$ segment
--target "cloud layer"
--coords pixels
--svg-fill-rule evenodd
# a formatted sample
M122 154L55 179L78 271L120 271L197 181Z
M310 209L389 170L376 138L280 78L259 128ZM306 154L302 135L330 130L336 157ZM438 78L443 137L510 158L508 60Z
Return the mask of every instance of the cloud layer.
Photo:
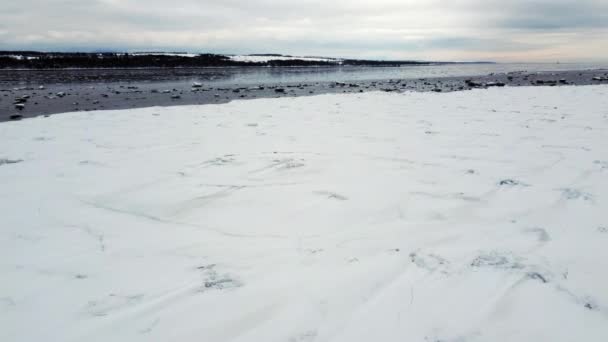
M0 14L0 49L69 50L126 50L130 51L153 50L234 53L274 52L302 55L319 55L351 57L440 60L557 61L606 61L608 57L608 0L450 0L324 0L277 1L273 0L58 0L0 0L4 2Z

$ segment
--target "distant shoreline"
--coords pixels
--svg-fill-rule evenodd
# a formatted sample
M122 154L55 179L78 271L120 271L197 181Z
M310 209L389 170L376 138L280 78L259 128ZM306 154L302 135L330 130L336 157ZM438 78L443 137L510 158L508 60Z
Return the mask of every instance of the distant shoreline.
M384 60L347 59L328 57L315 57L280 55L273 54L267 55L245 55L241 56L214 54L160 53L66 53L44 52L10 51L0 51L0 70L69 70L92 69L152 69L185 68L248 67L332 67L355 66L386 66L390 67L403 66L419 66L454 64L489 64L494 62L452 62L430 61Z
M64 70L68 71L95 70L168 70L172 69L181 70L191 70L202 69L206 70L213 69L228 69L251 68L346 68L369 67L388 68L397 66L393 65L286 65L282 66L270 65L256 65L234 66L227 65L229 66L208 66L186 67L107 67L73 68L44 68L40 69L32 68L0 68L0 72L7 71L55 71ZM481 62L480 63L436 62L423 64L413 64L409 65L403 64L399 66L430 66L437 65L460 64L490 64Z
M484 62L474 63L464 62L466 63L452 62L431 62L433 63L421 64L404 64L396 66L394 65L286 65L282 66L264 65L232 66L211 66L189 67L102 67L80 68L44 68L40 69L32 68L0 68L0 72L7 71L58 71L62 70L69 71L96 70L169 70L173 69L178 70L191 70L202 69L206 70L213 69L228 69L251 68L324 68L348 68L371 67L383 68L417 66L433 66L465 64L498 64L496 63L488 63Z

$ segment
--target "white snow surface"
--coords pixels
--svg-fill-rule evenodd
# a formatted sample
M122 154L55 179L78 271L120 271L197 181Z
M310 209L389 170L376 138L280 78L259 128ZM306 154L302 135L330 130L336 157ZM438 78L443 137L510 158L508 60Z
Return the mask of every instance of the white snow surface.
M235 55L229 56L233 61L244 62L251 62L262 63L267 62L273 60L298 60L322 62L338 62L341 60L333 58L315 57L309 57L287 56L276 56L254 55Z
M78 113L0 123L0 341L297 341L608 341L608 86L489 89L449 93L374 93L237 101L228 104Z
M19 60L27 59L28 60L33 60L38 59L40 58L36 56L32 56L14 55L0 55L0 57L6 57Z
M185 57L196 57L200 55L201 54L187 53L167 52L133 52L135 53L130 53L130 55L137 56L166 56Z

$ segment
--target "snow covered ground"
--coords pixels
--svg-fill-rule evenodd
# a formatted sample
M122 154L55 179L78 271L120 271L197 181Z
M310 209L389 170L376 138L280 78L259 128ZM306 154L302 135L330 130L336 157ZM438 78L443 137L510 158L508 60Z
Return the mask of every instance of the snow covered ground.
M228 104L65 114L0 124L0 341L288 341L608 341L608 86L487 89L452 93L374 93L237 101Z
M233 61L244 62L250 62L263 63L268 62L272 60L299 60L320 62L339 62L340 60L332 58L314 57L283 56L259 55L235 55L229 56Z
M19 60L27 59L28 60L33 60L38 59L40 58L36 56L32 56L14 55L0 55L0 57L6 57Z
M167 52L133 52L135 53L130 53L130 55L135 56L165 56L184 57L196 57L200 55L200 54L189 53Z

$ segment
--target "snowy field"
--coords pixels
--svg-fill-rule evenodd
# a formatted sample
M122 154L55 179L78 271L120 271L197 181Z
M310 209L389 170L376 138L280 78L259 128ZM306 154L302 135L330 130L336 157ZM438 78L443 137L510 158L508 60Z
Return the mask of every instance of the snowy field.
M237 101L228 104L65 114L0 124L0 341L206 341L300 341L608 341L608 86L488 89L453 93L374 93Z
M191 57L189 58L200 56L200 54L187 53L167 52L136 52L132 53L129 53L129 55L134 56L165 56L184 57Z
M229 56L231 60L239 62L263 63L268 62L274 60L279 60L283 61L290 60L300 60L318 62L340 62L341 60L333 58L313 57L284 56L260 55L233 55Z

